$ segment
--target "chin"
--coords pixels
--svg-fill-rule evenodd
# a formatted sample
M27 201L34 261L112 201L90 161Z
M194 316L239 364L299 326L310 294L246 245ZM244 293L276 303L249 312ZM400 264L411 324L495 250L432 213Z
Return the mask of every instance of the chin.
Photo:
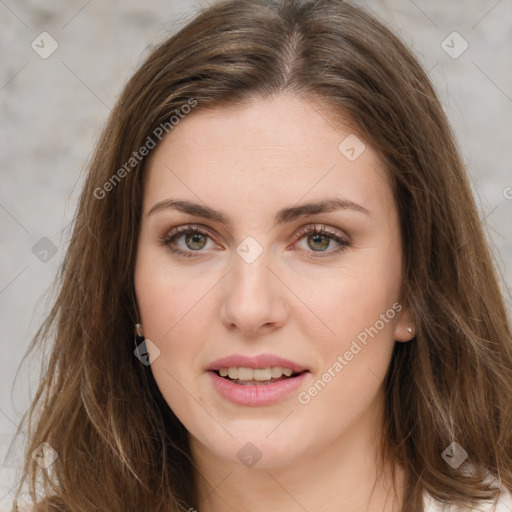
M251 425L251 434L248 433L248 429L241 428L237 430L228 428L233 437L225 436L221 439L208 439L201 442L204 448L230 464L255 469L266 469L285 466L293 463L300 458L306 455L308 450L308 444L303 435L294 435L289 430L283 429L278 436L276 427L279 423L268 421L261 425L261 432Z

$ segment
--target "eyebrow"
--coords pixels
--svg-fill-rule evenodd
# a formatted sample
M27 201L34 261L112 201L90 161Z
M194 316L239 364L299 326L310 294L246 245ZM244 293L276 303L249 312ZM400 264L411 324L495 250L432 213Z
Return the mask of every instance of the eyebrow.
M351 210L365 214L371 215L368 209L352 201L336 198L330 198L324 200L283 208L276 213L274 220L275 225L286 223L305 216L330 212L341 209L346 210ZM148 212L148 216L159 211L170 209L178 210L185 213L221 223L229 227L232 225L228 216L224 213L203 205L186 200L180 200L166 199L155 204Z

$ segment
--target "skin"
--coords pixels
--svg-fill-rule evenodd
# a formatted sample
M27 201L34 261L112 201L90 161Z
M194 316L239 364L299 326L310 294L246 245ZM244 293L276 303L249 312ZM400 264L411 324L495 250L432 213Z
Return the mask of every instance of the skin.
M147 170L135 275L135 286L144 333L161 351L150 367L165 400L189 432L192 452L199 470L200 503L189 505L201 512L222 511L390 511L399 509L400 499L394 501L387 471L377 480L379 442L383 419L383 382L395 342L406 342L415 335L406 329L411 325L410 312L405 305L307 405L298 402L298 393L308 389L345 352L360 333L371 326L399 300L402 281L402 253L398 213L387 175L376 152L369 146L352 162L337 147L353 131L334 126L312 102L293 95L278 95L231 109L195 111L178 124L153 152ZM233 404L217 394L205 369L218 358L234 354L258 355L266 352L303 364L311 370L300 389L273 405L252 407ZM335 197L363 205L368 214L348 208L308 215L274 226L274 215L280 208ZM190 200L223 212L231 220L231 226L169 208L149 212L157 203L169 199ZM184 234L173 242L176 247L193 254L191 258L171 253L163 241L173 228L189 224L204 226L212 235L188 240ZM340 245L331 237L293 236L306 226L324 226L348 239L349 245L336 252ZM262 255L249 264L235 250L248 235L254 238L263 249ZM248 442L255 444L262 456L254 468L243 466L236 453ZM399 495L403 478L399 470L398 489Z

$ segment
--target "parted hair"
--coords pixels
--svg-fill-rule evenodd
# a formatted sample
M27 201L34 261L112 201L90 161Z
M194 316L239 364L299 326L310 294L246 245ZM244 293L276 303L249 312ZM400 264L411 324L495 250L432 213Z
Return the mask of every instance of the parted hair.
M146 144L149 136L191 100L197 103L190 115L202 109L220 109L281 93L294 94L314 103L333 123L349 121L357 134L377 151L387 171L399 213L403 255L403 296L415 319L416 337L409 343L396 343L385 381L386 398L382 456L390 468L403 467L405 478L402 512L421 512L424 492L449 504L469 505L497 494L486 482L489 475L512 489L512 334L499 277L454 136L428 76L405 45L373 15L342 0L232 0L218 2L195 15L184 27L154 48L127 83L102 132L90 162L73 223L69 244L57 278L52 307L28 350L45 347L40 384L21 423L28 437L23 471L16 498L29 495L36 510L47 512L185 512L193 507L199 510L196 472L189 448L187 431L169 408L148 369L134 355L134 323L138 320L133 281L147 156L126 167L134 152ZM49 443L59 456L49 468L43 470L30 455L43 442ZM468 460L454 469L440 454L454 441L468 452Z

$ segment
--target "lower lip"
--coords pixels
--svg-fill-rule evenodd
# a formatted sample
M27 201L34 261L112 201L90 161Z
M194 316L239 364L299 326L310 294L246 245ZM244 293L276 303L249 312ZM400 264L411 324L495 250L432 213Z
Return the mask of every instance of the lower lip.
M218 393L224 398L238 405L253 406L260 406L269 405L275 403L289 395L297 389L304 380L308 372L303 372L295 377L269 384L253 385L242 385L234 383L218 375L213 371L208 371L213 381L214 386Z

